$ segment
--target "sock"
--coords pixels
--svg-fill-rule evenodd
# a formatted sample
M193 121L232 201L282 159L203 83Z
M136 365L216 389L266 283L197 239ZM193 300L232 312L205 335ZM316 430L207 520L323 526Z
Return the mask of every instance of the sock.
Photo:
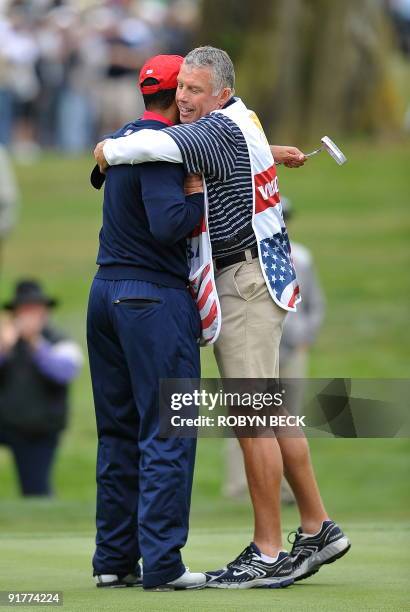
M263 553L260 553L260 556L263 561L270 564L276 562L280 553L275 557L272 557L267 555Z
M284 552L287 554L286 550L279 551L279 553L274 557L272 557L261 552L260 550L254 542L252 542L251 545L252 546L254 550L264 562L268 563L272 563L276 562L280 553L280 552Z

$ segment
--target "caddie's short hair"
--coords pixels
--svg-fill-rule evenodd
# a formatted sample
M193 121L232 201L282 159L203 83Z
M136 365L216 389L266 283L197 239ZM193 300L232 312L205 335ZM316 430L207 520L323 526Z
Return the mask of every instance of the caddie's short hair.
M200 68L210 68L212 71L213 89L216 96L222 89L227 88L234 90L235 84L235 73L233 63L229 56L224 50L209 46L202 46L194 49L187 54L184 61L184 65Z

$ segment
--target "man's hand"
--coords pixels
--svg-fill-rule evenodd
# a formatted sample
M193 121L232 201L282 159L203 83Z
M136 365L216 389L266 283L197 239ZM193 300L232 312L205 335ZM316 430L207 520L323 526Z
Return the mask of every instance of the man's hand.
M106 141L105 139L97 144L94 150L94 156L100 170L100 172L105 173L109 166L104 156L103 147Z
M18 339L18 333L16 328L12 320L2 320L0 328L0 351L7 353L11 350L16 343Z
M303 152L297 148L292 146L287 146L271 145L272 154L275 160L276 164L283 164L289 168L297 168L303 166L307 159Z
M186 196L191 195L197 193L203 193L203 183L201 174L188 174L185 179L184 184L184 190Z

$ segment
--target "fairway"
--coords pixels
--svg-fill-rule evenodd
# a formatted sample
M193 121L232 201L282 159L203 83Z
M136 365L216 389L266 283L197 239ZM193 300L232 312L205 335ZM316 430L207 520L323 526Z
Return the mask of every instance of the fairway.
M158 610L182 611L223 610L317 610L332 611L345 610L347 606L353 610L405 610L408 587L408 563L409 529L401 522L381 523L349 523L344 526L352 542L352 548L346 556L334 564L323 567L319 573L286 589L273 590L265 589L242 591L211 589L193 592L159 593L144 592L140 589L96 589L90 577L90 559L93 549L92 536L89 532L68 534L54 531L23 535L2 533L0 540L2 562L0 568L2 589L19 590L63 590L64 609L72 611L94 610L131 611ZM185 559L191 570L215 569L237 554L239 550L250 538L249 528L193 528L185 552Z

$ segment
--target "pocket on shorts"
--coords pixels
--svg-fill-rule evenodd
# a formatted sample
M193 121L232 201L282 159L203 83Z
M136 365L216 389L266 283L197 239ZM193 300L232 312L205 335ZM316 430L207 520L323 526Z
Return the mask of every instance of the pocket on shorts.
M237 292L241 298L247 301L251 299L254 296L258 289L258 278L255 266L253 262L251 263L243 262L235 271L233 277L233 282Z
M162 299L155 297L122 297L114 300L113 304L116 306L132 308L141 309L154 306L163 303Z

